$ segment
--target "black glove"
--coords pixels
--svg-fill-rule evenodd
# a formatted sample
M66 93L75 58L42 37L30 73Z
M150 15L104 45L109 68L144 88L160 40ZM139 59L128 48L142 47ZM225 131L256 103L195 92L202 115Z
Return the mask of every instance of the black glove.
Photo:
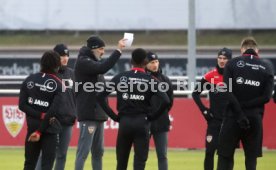
M49 126L46 130L46 132L54 134L60 133L62 129L62 126L57 118L53 117L51 118L50 118L49 122Z
M120 121L120 117L118 116L114 117L111 119L116 122L119 122Z
M147 116L147 120L149 121L153 121L154 120L152 116L150 114L148 115Z
M250 128L250 123L246 116L243 115L239 117L237 121L239 125L240 128L246 130Z
M212 120L214 116L213 115L210 110L211 109L206 109L202 111L202 113L203 115L206 120L207 121L208 121Z

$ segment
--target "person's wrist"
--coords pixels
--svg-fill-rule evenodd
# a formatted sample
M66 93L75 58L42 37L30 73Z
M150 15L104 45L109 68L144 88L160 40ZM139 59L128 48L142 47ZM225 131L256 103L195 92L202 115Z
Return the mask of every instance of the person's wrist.
M35 134L39 136L41 136L41 132L37 130L36 132L35 130Z

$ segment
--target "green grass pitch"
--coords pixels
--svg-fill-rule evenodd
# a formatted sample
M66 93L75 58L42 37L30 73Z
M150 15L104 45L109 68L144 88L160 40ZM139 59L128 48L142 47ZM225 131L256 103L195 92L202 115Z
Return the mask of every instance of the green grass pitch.
M203 168L204 150L169 150L168 152L169 166L169 170L202 170ZM0 148L0 158L1 162L0 167L1 170L18 170L23 169L24 155L24 148ZM276 170L276 151L264 151L264 156L258 159L258 163L257 170ZM116 158L114 149L106 149L104 154L103 161L103 170L116 170ZM157 160L155 150L151 149L149 155L148 162L147 160L146 170L158 170L157 165ZM242 150L237 150L235 157L235 165L234 170L244 170L244 158ZM74 165L76 149L72 148L68 151L66 166L66 170L74 170ZM85 165L85 170L91 169L91 155L89 155ZM128 166L128 170L132 170L133 160L133 151L131 153ZM217 161L217 159L214 160Z

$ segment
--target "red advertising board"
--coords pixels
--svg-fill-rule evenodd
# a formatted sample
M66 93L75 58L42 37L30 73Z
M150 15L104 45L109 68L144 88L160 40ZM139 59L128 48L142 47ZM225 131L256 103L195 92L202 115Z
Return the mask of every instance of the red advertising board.
M170 114L171 124L171 130L169 133L169 148L204 148L204 143L206 124L204 120L196 106L192 100L187 98L176 98L172 110ZM17 105L18 101L18 97L0 97L0 103L1 115L2 117L0 123L0 146L23 146L25 138L26 132L26 118L24 113L19 110ZM276 114L274 113L276 110L276 104L272 102L266 105L266 110L264 118L264 139L263 146L272 149L276 149ZM105 124L105 146L111 147L115 147L118 125L118 124L112 121L108 120ZM79 133L78 125L76 124L73 129L73 135L71 141L71 146L76 146L77 144ZM110 98L110 103L115 110L116 104L116 98ZM150 145L153 145L152 141Z

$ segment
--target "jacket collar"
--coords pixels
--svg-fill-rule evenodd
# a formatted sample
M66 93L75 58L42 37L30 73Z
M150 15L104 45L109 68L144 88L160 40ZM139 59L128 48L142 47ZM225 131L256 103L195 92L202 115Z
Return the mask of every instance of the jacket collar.
M131 69L132 71L141 72L145 73L145 69L143 68L135 67Z
M85 46L84 46L80 49L79 56L86 56L90 58L95 61L99 61L98 60L95 56L91 51L91 49Z
M247 49L242 55L243 56L252 56L253 55L255 57L259 58L258 54L254 51L256 50L251 49Z

